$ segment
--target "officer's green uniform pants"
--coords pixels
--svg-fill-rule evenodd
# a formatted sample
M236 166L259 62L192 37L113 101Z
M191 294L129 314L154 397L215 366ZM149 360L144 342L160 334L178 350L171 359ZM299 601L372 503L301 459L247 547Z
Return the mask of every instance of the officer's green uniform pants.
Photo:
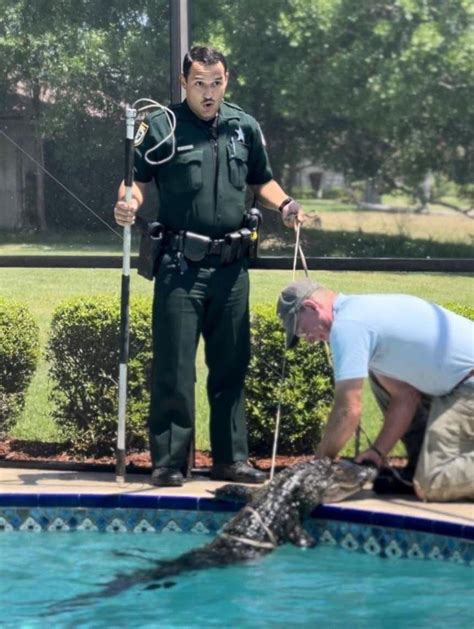
M178 469L185 467L189 447L193 436L195 409L195 367L196 351L200 334L204 338L206 363L208 367L207 389L210 408L210 439L214 463L229 463L248 458L245 417L244 380L250 356L249 307L249 281L246 261L240 261L229 266L208 268L191 264L181 275L175 258L165 253L156 278L153 311L153 360L149 430L151 456L154 467L171 467Z

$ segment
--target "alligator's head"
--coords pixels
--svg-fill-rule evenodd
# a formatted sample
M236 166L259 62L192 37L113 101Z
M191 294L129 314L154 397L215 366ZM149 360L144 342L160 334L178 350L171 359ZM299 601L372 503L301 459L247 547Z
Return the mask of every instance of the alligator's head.
M338 502L358 492L367 483L373 481L379 471L373 466L360 465L347 461L334 462L327 458L314 461L309 467L300 487L299 495L300 503L310 509L324 502Z

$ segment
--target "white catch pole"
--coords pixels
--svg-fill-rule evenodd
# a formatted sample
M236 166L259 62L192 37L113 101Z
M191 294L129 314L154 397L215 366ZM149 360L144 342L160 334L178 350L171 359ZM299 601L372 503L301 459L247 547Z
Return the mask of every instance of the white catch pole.
M129 311L130 289L130 265L131 243L131 226L127 225L123 229L123 250L121 296L120 343L119 386L118 419L116 465L116 479L119 484L125 482L126 458L125 438L126 432L127 381L127 371L129 348ZM125 200L128 204L132 199L134 152L135 119L137 114L137 110L126 106L125 172Z

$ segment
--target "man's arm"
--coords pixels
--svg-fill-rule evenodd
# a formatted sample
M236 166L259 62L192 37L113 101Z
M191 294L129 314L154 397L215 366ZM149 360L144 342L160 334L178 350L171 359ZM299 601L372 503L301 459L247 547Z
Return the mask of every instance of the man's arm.
M370 449L363 452L356 458L356 462L360 463L364 460L370 460L380 467L385 457L390 452L397 442L407 431L414 416L421 399L421 393L416 389L407 383L388 377L377 375L377 379L384 388L389 394L391 398L389 405L385 413L383 426L373 445L376 450Z
M265 207L278 210L284 201L290 198L275 180L273 179L262 185L252 185L250 186L260 203ZM292 227L295 221L298 223L303 223L306 217L302 209L296 201L292 201L292 204L288 203L283 209L282 214L283 221L288 227Z
M115 221L121 226L132 225L135 221L135 217L136 213L144 201L147 183L133 182L132 187L132 199L129 204L125 200L125 186L123 180L119 187L116 204L114 210Z
M360 421L362 405L363 378L357 379L349 379L336 382L335 391L335 398L322 439L316 451L316 456L321 457L327 456L333 458L337 455L354 433Z

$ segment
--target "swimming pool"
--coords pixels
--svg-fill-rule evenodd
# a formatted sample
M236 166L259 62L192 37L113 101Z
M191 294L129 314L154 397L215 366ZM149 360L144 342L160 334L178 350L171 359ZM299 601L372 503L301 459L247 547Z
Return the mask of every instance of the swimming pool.
M149 566L155 559L177 556L187 549L207 542L236 508L207 499L133 495L9 494L0 496L0 551L2 559L0 586L1 625L7 627L194 627L211 626L254 627L313 626L324 622L325 626L380 627L472 627L473 548L471 527L377 513L365 513L342 506L320 506L306 526L319 542L318 547L305 551L286 545L254 564L209 570L177 577L172 587L147 591L141 582L115 597L95 599L87 605L60 611L55 604L80 594L98 594L101 585L119 573Z

